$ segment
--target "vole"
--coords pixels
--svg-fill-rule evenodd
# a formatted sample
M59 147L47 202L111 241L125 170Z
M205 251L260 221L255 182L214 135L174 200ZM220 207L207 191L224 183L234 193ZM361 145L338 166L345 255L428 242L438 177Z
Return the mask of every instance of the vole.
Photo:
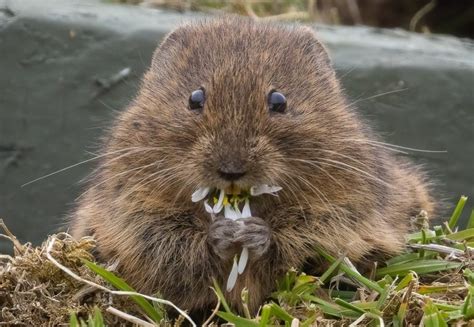
M231 17L203 20L181 26L168 35L156 50L136 96L129 106L115 119L105 139L97 168L73 215L71 228L73 236L93 235L96 241L100 260L118 260L119 273L138 291L150 294L157 293L192 313L207 310L217 303L211 287L213 277L222 285L228 276L234 257L244 246L250 250L249 264L232 291L226 293L229 303L239 310L243 286L249 289L251 310L255 312L272 290L276 281L291 268L303 269L310 262L317 262L316 245L335 255L346 254L355 264L364 263L369 257L395 254L403 250L405 234L410 230L410 218L422 210L432 213L433 203L424 174L412 163L397 156L381 143L370 127L349 104L340 87L326 50L310 28L296 25L290 26ZM252 217L237 221L217 216L212 219L201 204L190 201L193 192L202 187L247 189L259 184L278 185L281 189L276 196L265 194L252 200Z

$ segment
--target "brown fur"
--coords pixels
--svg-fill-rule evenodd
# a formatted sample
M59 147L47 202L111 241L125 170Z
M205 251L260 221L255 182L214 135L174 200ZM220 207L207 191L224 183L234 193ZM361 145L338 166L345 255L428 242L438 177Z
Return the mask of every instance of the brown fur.
M241 188L264 183L284 187L277 197L263 195L252 202L253 213L268 225L270 233L269 248L260 258L254 258L228 297L232 306L239 307L241 289L245 286L250 290L252 310L256 309L270 293L277 279L291 267L300 268L315 255L314 245L322 246L333 254L346 253L355 263L375 254L395 254L403 248L405 235L409 230L409 218L424 209L431 213L432 205L422 174L408 162L403 161L378 143L369 128L347 104L324 49L310 29L298 26L282 26L243 19L226 17L183 26L171 33L155 52L150 69L145 75L139 93L126 111L118 117L111 129L103 149L104 155L73 217L72 230L75 237L92 234L97 238L100 258L119 259L119 271L137 290L149 293L158 292L181 307L194 312L212 307L217 301L210 288L214 277L223 285L231 267L231 259L222 259L212 250L208 240L211 219L199 203L190 202L192 192L202 186L226 187L230 185L215 172L222 162L231 162L245 168L247 174L236 182ZM273 88L284 94L288 101L288 111L283 114L270 113L267 106L267 94ZM202 86L208 95L202 114L187 109L190 93Z

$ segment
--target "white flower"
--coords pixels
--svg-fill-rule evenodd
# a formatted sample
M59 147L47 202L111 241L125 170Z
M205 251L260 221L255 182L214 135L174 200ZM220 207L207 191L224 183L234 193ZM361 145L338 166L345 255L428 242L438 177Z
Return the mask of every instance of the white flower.
M252 217L252 215L251 213L249 199L245 199L245 203L243 208L241 218L247 218Z
M252 217L250 205L250 197L265 194L269 194L273 195L282 189L281 187L262 184L263 185L253 186L250 189L250 195L242 195L230 196L226 195L225 190L221 188L217 202L212 207L209 203L209 199L204 200L204 205L206 212L210 214L214 219L214 214L220 213L224 208L224 217L227 219L237 220L241 218L248 218ZM233 262L232 268L227 280L226 290L229 292L234 288L239 274L243 274L247 265L249 257L249 250L247 247L243 247L240 256L235 256ZM203 187L196 190L192 195L192 202L199 202L207 197L210 191L210 187ZM244 200L244 206L240 212L239 204ZM211 197L211 201L213 201L213 197Z
M213 208L213 212L217 214L218 213L222 210L223 206L223 203L225 195L225 191L222 189L221 188L219 196L218 201L214 206Z
M247 247L243 247L242 251L239 258L238 265L238 273L239 275L243 273L246 267L248 261L249 255L249 251Z
M257 186L252 186L250 189L250 194L253 196L257 196L263 194L273 194L281 190L282 188L278 186L271 186L264 184Z
M243 217L238 207L234 207L230 204L226 204L224 207L224 217L228 219L236 220Z
M208 195L210 188L208 187L200 187L202 188L198 188L192 195L192 202L198 202L202 200Z
M237 258L235 257L234 259L232 268L228 278L226 288L227 292L231 292L234 287L235 286L238 275L238 271Z
M205 201L204 204L205 209L207 213L212 214L213 214L213 209L209 203L207 202L209 201Z

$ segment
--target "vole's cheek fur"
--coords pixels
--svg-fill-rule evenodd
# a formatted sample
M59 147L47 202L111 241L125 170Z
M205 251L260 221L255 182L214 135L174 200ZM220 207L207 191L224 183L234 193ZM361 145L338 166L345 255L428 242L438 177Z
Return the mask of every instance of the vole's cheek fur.
M182 308L194 313L212 308L217 301L210 287L214 278L223 285L230 271L233 256L245 244L251 251L249 264L232 292L226 294L232 306L240 310L240 294L243 287L250 289L251 309L255 312L272 290L276 280L292 267L302 269L309 262L319 262L314 249L317 244L335 255L345 253L356 264L363 265L365 257L382 257L402 251L404 236L410 229L410 218L423 209L432 214L433 204L424 175L408 161L399 158L379 145L369 126L347 105L325 51L310 29L253 22L249 19L226 17L183 26L171 34L156 52L136 98L112 125L103 147L104 158L90 180L88 188L80 199L72 218L72 232L75 237L93 234L97 241L98 257L105 261L119 260L119 273L139 291L151 294L158 292ZM258 183L282 186L277 198L266 194L251 199L252 217L242 225L223 219L212 221L201 204L191 202L191 194L199 187L225 187L231 183L218 174L219 169L238 169L243 174L233 182L246 188ZM274 88L288 99L286 112L269 112L268 94ZM191 92L202 87L206 95L202 110L190 110L188 102Z

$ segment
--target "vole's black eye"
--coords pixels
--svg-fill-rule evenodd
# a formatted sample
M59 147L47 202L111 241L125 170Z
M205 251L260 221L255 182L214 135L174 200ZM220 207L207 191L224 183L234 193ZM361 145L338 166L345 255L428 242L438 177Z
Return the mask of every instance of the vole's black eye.
M282 93L275 91L271 91L268 96L268 102L269 110L273 112L281 113L285 112L287 106L287 102L286 98Z
M203 109L205 101L205 93L203 87L192 92L189 98L189 109L192 110L198 110Z

